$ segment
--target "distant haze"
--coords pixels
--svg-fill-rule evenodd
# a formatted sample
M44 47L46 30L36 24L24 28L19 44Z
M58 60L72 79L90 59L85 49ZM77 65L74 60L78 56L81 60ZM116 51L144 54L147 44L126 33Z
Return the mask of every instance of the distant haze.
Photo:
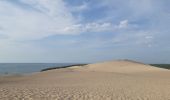
M170 63L170 1L168 0L0 0L0 62L16 62L20 63L25 62L70 63L87 63L95 62L118 59L129 59L147 63Z

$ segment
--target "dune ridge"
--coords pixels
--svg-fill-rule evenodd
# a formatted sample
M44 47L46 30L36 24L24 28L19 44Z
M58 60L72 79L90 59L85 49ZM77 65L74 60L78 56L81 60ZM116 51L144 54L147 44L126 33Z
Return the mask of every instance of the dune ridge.
M113 61L109 61L98 63L85 65L84 67L80 67L79 70L84 71L92 71L107 72L113 72L124 73L141 72L156 71L167 71L166 69L160 68L155 67L150 65L138 62L130 60L115 60Z

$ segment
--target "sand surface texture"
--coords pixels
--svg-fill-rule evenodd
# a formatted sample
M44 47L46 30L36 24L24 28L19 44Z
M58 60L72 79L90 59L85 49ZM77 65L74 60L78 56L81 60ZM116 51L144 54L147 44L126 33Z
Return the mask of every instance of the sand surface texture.
M68 68L52 70L44 72L36 73L30 75L20 76L12 76L0 77L0 100L170 100L170 71L163 69L131 61L111 61L109 62L100 63L94 64L90 64L83 67L77 66Z

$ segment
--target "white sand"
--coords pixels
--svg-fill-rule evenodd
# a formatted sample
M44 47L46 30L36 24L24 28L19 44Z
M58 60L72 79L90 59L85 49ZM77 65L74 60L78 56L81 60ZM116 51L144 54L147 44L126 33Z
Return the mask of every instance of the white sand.
M112 62L107 62L95 64L90 64L83 67L76 66L74 67L48 71L25 76L16 76L0 77L0 100L170 100L170 71L164 69L129 61L110 61Z

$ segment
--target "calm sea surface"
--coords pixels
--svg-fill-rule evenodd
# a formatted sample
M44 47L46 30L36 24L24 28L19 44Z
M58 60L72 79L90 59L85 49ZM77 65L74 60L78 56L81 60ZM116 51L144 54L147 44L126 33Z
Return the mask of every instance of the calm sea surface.
M29 73L38 72L45 68L54 67L59 67L67 65L73 65L70 63L0 63L0 75L9 74L25 74Z

